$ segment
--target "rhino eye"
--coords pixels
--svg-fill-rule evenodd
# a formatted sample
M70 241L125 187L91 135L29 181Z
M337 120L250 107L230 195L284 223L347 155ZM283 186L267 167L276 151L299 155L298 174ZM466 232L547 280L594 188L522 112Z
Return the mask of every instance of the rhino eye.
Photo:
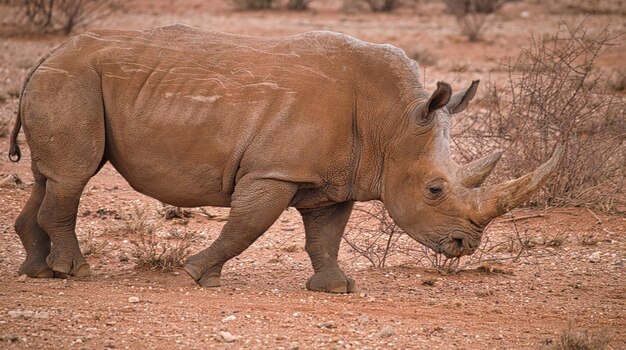
M443 191L443 189L439 187L429 187L428 189L431 195L435 196L439 196Z
M443 194L444 190L444 183L441 181L437 180L430 183L426 186L426 196L430 199L436 199L440 198Z

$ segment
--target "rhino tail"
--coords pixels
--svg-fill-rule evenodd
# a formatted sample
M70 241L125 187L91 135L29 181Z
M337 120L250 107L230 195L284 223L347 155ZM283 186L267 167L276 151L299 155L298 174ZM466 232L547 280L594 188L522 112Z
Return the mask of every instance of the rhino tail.
M15 123L10 138L9 159L13 162L18 162L21 158L21 152L17 142L17 138L22 125L21 120L20 111L20 107L18 107L18 111Z

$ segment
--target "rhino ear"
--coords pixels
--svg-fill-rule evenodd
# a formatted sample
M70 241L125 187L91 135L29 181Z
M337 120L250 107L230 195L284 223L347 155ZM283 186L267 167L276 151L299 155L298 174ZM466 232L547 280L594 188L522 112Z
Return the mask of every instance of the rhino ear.
M447 104L447 107L450 113L453 114L458 113L462 111L467 107L469 103L474 97L476 93L480 80L474 80L471 84L469 88L465 90L455 94L452 96Z
M452 90L449 84L444 82L437 82L437 88L430 98L427 105L428 109L428 112L432 112L445 106L449 103L452 94Z
M437 82L437 88L430 97L427 102L420 105L418 109L416 121L420 124L424 124L429 122L432 118L432 112L433 112L446 106L449 102L452 95L452 91L450 85L444 82Z

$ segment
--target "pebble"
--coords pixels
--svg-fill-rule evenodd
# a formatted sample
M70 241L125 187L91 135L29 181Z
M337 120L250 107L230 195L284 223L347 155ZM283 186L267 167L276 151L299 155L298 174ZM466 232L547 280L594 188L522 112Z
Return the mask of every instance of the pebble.
M224 323L230 322L236 320L236 316L234 315L231 315L224 317L221 322Z
M4 335L0 336L0 341L5 341L10 343L17 342L20 340L18 335L13 334L6 334L8 335Z
M47 312L38 312L34 314L34 318L41 319L48 319L49 317L49 313Z
M229 343L235 342L237 338L230 333L231 332L224 331L220 331L219 333L218 331L216 338L217 340L222 342Z
M337 325L332 321L328 321L321 323L317 324L318 329L319 328L326 329L332 329L337 328Z
M590 262L595 263L600 262L601 256L601 252L599 251L593 252L595 253L590 254L588 258Z
M138 297L134 296L132 296L128 298L128 301L131 303L138 303L140 301Z
M24 275L20 275L17 280L19 281L17 282L20 282L25 283L27 279L27 275L23 274Z
M359 323L362 324L367 324L369 321L369 316L366 314L361 315L358 319Z
M379 334L380 337L389 337L396 333L395 332L394 328L390 326L385 326L381 331Z
M8 312L9 317L14 318L31 318L33 317L35 313L33 311L25 310L27 311L17 310L12 310Z

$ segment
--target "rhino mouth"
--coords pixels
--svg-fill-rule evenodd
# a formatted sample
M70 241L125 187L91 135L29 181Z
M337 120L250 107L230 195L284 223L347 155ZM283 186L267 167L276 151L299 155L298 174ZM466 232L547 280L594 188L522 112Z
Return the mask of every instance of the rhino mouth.
M444 254L447 258L451 258L460 257L466 255L470 255L474 253L478 247L480 241L472 238L471 236L465 233L458 231L451 234L443 240L440 243L435 251L436 252Z

